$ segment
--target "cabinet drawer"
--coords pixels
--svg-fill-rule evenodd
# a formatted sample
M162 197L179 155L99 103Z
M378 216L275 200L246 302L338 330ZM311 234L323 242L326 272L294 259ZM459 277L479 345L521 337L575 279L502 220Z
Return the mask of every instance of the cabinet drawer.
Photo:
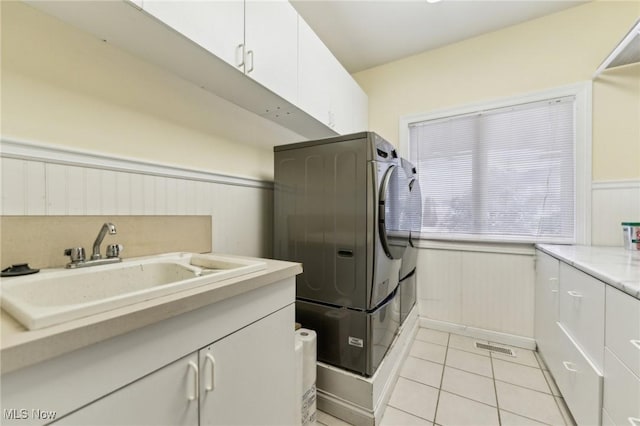
M560 390L573 416L579 425L600 425L602 405L602 376L600 372L589 360L559 323L559 349L557 361L552 361L554 366L549 366Z
M608 285L606 291L606 345L635 375L640 377L640 300L634 298Z
M598 369L603 370L604 332L605 284L598 280L562 262L560 268L560 322L584 352L594 363Z
M603 407L615 425L640 426L640 379L634 374L606 347L605 352L604 402Z

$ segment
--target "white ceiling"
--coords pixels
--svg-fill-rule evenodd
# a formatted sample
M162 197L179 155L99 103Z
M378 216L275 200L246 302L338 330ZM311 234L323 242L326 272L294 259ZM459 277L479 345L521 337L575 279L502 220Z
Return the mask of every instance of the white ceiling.
M500 29L584 3L585 0L560 1L528 0L446 0L436 3L429 3L425 0L402 1L398 0L375 1L369 0L290 0L295 8L349 72L353 73L405 57Z

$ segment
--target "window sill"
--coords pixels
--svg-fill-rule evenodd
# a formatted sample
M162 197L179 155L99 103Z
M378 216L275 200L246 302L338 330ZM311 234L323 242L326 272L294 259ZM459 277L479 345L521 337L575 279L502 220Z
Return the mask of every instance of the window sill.
M446 250L457 251L476 252L493 253L534 256L535 252L535 248L534 243L503 243L472 241L474 242L458 241L449 241L437 240L421 239L417 241L417 247L421 249Z

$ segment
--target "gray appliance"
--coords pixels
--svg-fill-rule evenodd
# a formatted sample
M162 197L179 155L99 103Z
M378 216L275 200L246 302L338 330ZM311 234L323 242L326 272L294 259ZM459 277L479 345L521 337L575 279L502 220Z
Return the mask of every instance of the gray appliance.
M391 343L399 325L399 316L391 307L396 298L402 257L409 243L410 230L403 218L404 208L409 196L409 183L393 146L371 131L350 135L274 147L275 174L274 213L274 256L279 259L302 262L304 272L297 276L296 295L296 319L306 327L314 329L318 336L318 360L369 376L374 373Z
M410 225L410 236L408 244L403 256L400 272L399 293L399 303L400 325L404 322L416 302L417 296L417 260L418 252L417 243L421 229L422 217L422 197L416 169L412 163L402 158L401 165L406 175L409 182L409 198L405 208L405 217Z

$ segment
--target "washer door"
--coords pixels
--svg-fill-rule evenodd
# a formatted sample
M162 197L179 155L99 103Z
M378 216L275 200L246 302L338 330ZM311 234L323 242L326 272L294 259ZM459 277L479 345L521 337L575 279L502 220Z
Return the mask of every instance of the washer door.
M410 237L411 222L406 210L410 194L409 189L409 183L405 173L401 168L396 165L391 165L387 170L383 178L380 189L378 210L380 241L386 256L391 259L401 259L409 243Z

